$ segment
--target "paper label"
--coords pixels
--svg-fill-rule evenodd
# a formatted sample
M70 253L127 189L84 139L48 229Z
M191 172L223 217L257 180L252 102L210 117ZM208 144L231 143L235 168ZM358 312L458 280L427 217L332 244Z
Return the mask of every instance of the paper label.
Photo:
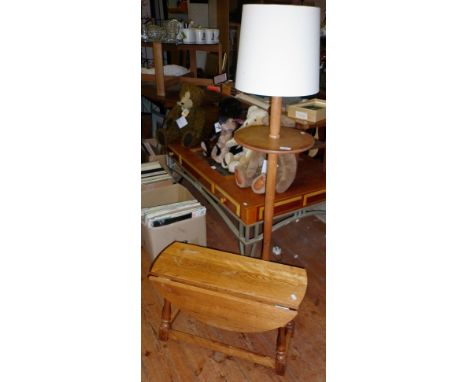
M267 160L264 159L262 165L261 173L266 173L267 169Z
M278 147L281 149L279 150L291 150L291 148L289 147L283 146Z
M179 128L182 128L189 124L188 123L185 117L183 116L179 118L176 121L177 124Z
M216 133L221 132L221 124L220 126L219 122L216 122L214 125Z
M296 111L295 113L295 117L299 119L307 119L307 113L305 112L300 111Z
M225 72L214 77L213 81L215 85L217 85L219 84L227 81L227 75Z

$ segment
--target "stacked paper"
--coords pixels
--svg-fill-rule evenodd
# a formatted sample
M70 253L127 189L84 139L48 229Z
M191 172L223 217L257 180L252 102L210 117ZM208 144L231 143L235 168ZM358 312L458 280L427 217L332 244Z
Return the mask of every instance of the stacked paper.
M202 216L206 214L206 208L200 204L196 199L185 201L148 208L142 208L141 217L143 223L149 227L156 227L173 223L182 220L189 219L193 217Z
M143 163L141 165L141 183L144 184L157 182L165 180L170 180L173 178L165 170L158 161L153 162Z

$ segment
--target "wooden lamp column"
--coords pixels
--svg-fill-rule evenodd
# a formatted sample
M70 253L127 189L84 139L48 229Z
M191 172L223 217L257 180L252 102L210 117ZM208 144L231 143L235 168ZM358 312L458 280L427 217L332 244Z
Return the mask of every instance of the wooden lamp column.
M290 128L281 128L280 123L281 115L282 97L271 96L270 122L270 126L252 126L241 129L235 133L235 138L238 143L250 149L262 152L268 154L265 196L264 219L263 237L262 259L268 261L270 254L274 207L278 155L285 154L298 153L310 149L314 143L313 137L305 132Z
M269 260L269 256L271 244L272 223L273 221L276 180L277 162L278 154L272 152L268 154L267 171L267 176L265 192L264 226L264 235L262 251L262 260ZM282 99L281 97L271 97L270 129L269 137L275 140L279 140L280 136L280 123Z

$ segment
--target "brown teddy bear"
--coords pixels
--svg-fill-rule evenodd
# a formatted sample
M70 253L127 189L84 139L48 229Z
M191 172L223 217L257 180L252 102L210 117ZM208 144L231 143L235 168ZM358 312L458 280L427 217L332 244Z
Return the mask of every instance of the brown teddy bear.
M286 191L291 185L296 177L297 169L297 158L295 154L287 153L278 156L277 162L276 187L276 193L282 193ZM252 190L256 193L260 194L265 193L266 177L266 173L261 172L256 178L252 180L251 185ZM237 168L236 171L236 181L239 176L237 172L242 170L239 167L239 171Z
M202 140L211 135L212 126L205 126L205 111L202 106L204 95L204 90L195 85L185 83L182 84L177 105L173 107L166 117L164 123L163 128L158 130L156 135L159 143L163 145L167 145L174 142L180 142L186 147L191 147L198 146Z

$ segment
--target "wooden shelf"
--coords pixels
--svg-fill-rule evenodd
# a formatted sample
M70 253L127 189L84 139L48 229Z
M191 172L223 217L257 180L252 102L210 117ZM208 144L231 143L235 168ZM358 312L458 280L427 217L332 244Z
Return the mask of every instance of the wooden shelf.
M280 135L279 139L274 139L269 136L270 131L269 126L250 126L241 129L236 132L234 137L237 143L250 149L266 153L274 153L278 154L297 153L305 151L313 147L315 140L309 133L295 129L286 127L282 127L280 131Z

